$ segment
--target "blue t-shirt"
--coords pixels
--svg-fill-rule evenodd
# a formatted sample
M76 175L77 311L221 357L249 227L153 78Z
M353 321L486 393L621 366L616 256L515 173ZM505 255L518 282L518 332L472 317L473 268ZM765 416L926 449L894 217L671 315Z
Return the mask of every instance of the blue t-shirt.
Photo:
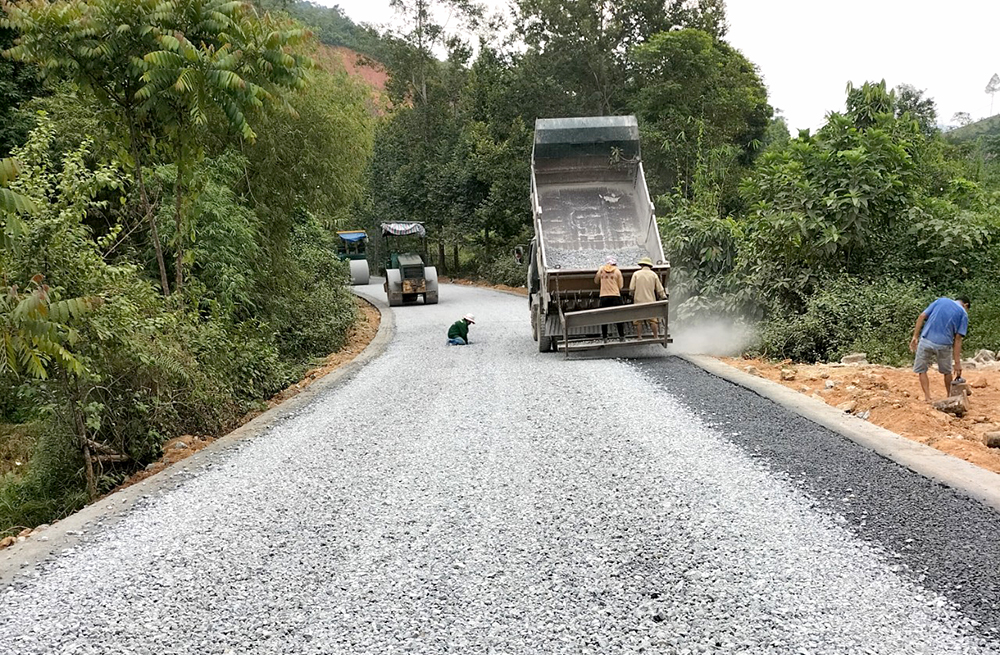
M963 306L953 299L942 297L931 303L923 313L927 315L920 337L940 346L948 346L953 345L956 334L966 337L968 325L968 316Z

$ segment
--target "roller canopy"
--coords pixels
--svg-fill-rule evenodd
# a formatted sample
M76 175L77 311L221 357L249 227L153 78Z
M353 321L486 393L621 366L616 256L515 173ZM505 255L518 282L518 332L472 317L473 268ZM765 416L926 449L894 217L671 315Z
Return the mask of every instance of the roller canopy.
M640 153L638 124L635 116L607 116L597 117L545 119L537 119L535 124L534 159L558 159L574 157L599 156L610 156L613 147L619 149L622 157L627 159L638 158Z
M414 222L396 222L394 223L382 223L381 227L383 235L394 235L398 236L411 235L418 235L422 237L426 236L426 231L422 223Z
M338 231L337 234L343 240L349 242L356 242L364 240L367 236L366 231Z

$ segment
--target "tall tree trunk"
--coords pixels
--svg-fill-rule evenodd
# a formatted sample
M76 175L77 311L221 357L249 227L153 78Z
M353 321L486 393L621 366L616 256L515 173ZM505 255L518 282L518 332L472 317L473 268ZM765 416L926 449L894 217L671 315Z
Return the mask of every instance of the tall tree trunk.
M453 243L453 252L454 270L456 274L460 271L459 246L458 243Z
M149 223L150 233L156 256L162 290L164 295L169 295L170 291L162 246L159 237L154 211L149 200L144 181L141 153L138 143L138 131L133 122L130 128L135 169L135 179L140 195L140 209L144 214Z
M184 253L183 244L182 196L183 192L183 151L181 147L178 158L177 165L177 171L175 187L175 216L176 244L175 285L174 292L180 300L183 284L183 257Z
M84 468L88 498L92 502L97 496L97 487L92 455L89 446L86 423L80 409L83 398L78 379L72 379L64 372L62 377L64 385L71 399L70 404L70 410L73 419L74 427L84 460Z
M445 246L442 238L439 238L438 243L438 261L441 274L446 274L447 270L447 264L445 254Z

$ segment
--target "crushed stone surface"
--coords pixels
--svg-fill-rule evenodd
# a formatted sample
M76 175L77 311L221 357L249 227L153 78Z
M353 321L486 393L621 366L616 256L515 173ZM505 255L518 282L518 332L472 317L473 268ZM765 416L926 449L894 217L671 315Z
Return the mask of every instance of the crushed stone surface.
M615 257L619 267L629 267L636 266L641 258L650 256L645 248L637 247L618 249L582 249L578 250L564 249L552 247L545 249L546 261L549 267L558 267L563 269L576 270L580 269L589 270L595 270L604 265L609 256Z
M802 417L792 415L772 401L707 373L676 357L637 361L635 365L730 441L808 494L818 506L840 518L851 532L889 553L891 568L955 602L986 636L995 639L1000 633L1000 512L909 470Z
M712 653L975 654L995 652L954 604L895 571L886 553L855 537L835 515L731 442L669 393L624 361L563 358L535 352L523 299L467 287L444 286L439 305L402 307L396 311L397 337L384 355L295 415L155 494L119 523L91 529L80 546L21 576L0 593L0 636L11 653L221 654L324 653ZM469 347L445 346L447 326L468 311L477 315Z

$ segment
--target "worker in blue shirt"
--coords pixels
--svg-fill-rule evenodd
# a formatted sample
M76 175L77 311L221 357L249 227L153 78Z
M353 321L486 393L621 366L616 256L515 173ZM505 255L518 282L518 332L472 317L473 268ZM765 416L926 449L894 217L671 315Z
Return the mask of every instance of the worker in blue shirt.
M914 371L919 375L920 383L927 403L932 401L928 376L928 368L932 363L936 363L939 371L943 374L946 393L950 397L953 372L961 377L961 362L962 342L967 333L970 302L968 298L962 297L955 299L942 297L931 303L917 319L910 347L911 352L915 353Z

